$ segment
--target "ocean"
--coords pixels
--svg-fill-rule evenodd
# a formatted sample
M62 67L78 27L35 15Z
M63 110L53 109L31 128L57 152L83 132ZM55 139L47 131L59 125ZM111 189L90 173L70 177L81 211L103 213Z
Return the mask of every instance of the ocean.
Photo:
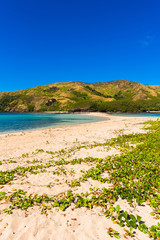
M104 120L104 118L102 117L91 116L79 114L59 114L39 113L0 113L0 133L8 133L20 131L30 130L44 128L62 126L69 125L92 122Z
M69 125L99 121L106 119L107 118L101 117L91 116L80 114L60 114L40 113L0 113L0 133L9 133L13 132L29 130L45 128L51 127L55 127ZM113 116L142 117L160 117L160 113L147 113L143 114L112 114Z

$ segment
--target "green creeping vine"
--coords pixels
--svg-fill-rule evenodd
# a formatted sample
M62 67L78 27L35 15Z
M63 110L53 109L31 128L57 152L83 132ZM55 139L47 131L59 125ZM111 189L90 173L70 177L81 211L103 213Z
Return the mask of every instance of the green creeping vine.
M104 213L106 217L110 217L113 222L118 224L122 227L128 227L129 230L126 229L126 234L134 237L133 229L138 229L142 232L149 235L152 239L158 239L160 236L160 223L154 225L149 228L145 225L140 216L135 216L132 214L130 214L126 211L121 210L119 204L115 207L112 206L109 198L106 200L106 195L105 189L98 197L90 192L91 196L89 198L89 193L78 195L80 194L73 194L71 190L67 191L67 194L62 196L61 197L57 195L52 197L50 197L45 194L39 197L36 193L33 197L32 195L27 196L27 192L22 191L24 190L19 189L19 190L14 192L9 196L4 192L0 192L0 200L4 199L8 202L12 202L8 209L4 209L5 213L11 214L14 209L19 208L25 210L35 205L42 206L41 211L43 214L47 214L47 210L51 210L52 208L57 207L63 211L70 206L74 204L76 208L85 207L91 209L95 206L100 206L104 208ZM119 233L111 228L109 228L107 233L113 237L120 238Z

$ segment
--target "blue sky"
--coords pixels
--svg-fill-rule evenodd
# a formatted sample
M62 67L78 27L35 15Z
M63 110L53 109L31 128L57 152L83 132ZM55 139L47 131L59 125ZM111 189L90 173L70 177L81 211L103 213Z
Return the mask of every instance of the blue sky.
M160 1L158 0L53 0L4 0L0 2L0 91L17 90L28 88L49 83L71 81L95 82L125 79L146 84L160 85Z

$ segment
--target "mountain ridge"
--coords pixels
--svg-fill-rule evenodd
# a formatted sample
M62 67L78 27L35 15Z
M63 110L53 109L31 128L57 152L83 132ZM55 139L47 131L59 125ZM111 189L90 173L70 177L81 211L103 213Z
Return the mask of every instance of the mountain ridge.
M86 83L78 81L63 82L59 82L51 84L38 86L22 90L14 91L0 92L0 112L19 112L62 111L76 111L80 110L89 111L97 111L118 112L116 111L125 112L130 112L151 111L156 111L160 110L160 86L148 85L144 85L140 83L134 81L124 80L116 80L114 81L106 82Z

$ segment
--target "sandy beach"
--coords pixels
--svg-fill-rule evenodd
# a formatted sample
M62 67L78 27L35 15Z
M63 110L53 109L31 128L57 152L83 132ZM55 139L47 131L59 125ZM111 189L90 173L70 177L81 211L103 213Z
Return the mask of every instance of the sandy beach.
M115 116L99 113L89 113L104 117L104 121L75 125L28 131L0 135L0 160L3 164L0 167L1 171L13 170L19 166L24 167L41 164L46 164L55 161L70 161L74 159L90 157L105 159L108 156L120 154L120 150L113 147L108 148L102 144L107 140L116 137L120 134L141 133L145 132L141 123L148 120L156 120L156 118L150 117L133 117ZM0 239L5 240L80 240L104 240L117 239L107 234L107 228L113 228L120 233L121 239L125 239L124 234L125 232L123 228L104 216L102 208L94 206L91 210L85 207L75 208L74 203L64 211L57 208L48 209L43 215L41 211L42 206L32 206L24 210L18 209L14 209L11 214L4 213L4 209L8 208L9 203L2 200L0 206ZM28 171L23 175L18 175L11 181L8 184L0 185L0 191L10 194L19 189L27 192L27 195L46 195L52 197L56 195L59 197L71 190L75 194L86 193L91 188L109 188L110 184L106 182L102 183L96 180L89 178L79 186L71 187L71 182L82 176L82 172L94 167L95 163L85 161L80 164L73 165L69 164L59 166L50 166L43 171L39 171L38 174L32 174ZM119 198L115 205L119 204L122 209L134 214L141 215L149 227L159 221L149 214L153 211L149 205L138 206L134 209L124 200ZM128 239L133 239L146 240L150 238L147 235L136 229L136 236L132 238L128 236ZM59 171L59 174L53 174L54 171ZM107 178L107 172L103 173Z

